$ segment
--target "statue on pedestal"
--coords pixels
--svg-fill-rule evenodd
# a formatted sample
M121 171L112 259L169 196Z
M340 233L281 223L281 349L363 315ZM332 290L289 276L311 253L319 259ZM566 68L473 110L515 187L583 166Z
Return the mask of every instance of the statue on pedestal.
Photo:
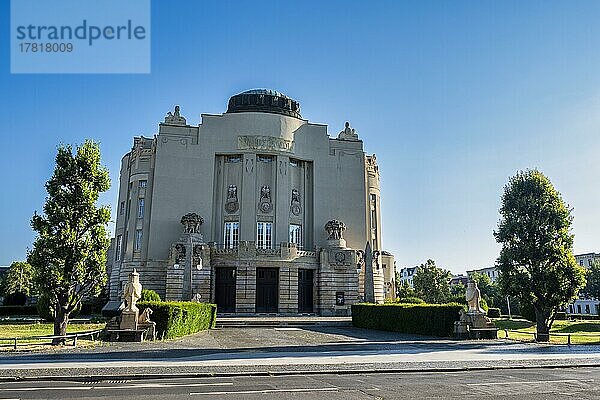
M467 285L466 294L466 298L468 306L468 310L467 313L472 314L485 314L485 311L481 307L480 303L481 299L481 295L480 291L477 286L476 282L470 280Z
M139 273L134 269L129 275L129 280L125 286L124 291L124 298L126 302L126 307L122 310L121 315L120 329L127 330L136 330L138 324L139 310L136 306L136 302L141 298L142 286L139 280Z
M482 309L480 304L481 298L481 293L477 286L476 282L470 280L467 285L466 293L465 297L468 305L467 312L460 310L460 320L456 321L454 325L454 333L456 338L497 338L497 329L492 321L486 316L486 312Z

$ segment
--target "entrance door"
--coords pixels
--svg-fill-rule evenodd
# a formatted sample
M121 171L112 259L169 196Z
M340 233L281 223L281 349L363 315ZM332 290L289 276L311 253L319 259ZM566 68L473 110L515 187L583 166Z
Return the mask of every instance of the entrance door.
M236 286L235 268L228 267L226 268L216 268L215 273L216 278L215 283L215 301L217 305L217 312L230 313L235 312Z
M299 276L298 277L298 309L300 313L313 313L313 285L314 271L307 269L298 269Z
M257 268L256 271L257 275L256 284L256 313L276 313L278 310L278 274L279 270L276 268Z

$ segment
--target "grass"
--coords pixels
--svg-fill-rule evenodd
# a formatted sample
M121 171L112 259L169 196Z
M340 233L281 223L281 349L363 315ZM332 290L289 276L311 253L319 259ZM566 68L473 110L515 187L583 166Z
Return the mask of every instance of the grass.
M550 343L567 344L568 340L567 334L571 334L571 344L600 344L600 321L579 321L557 320L554 323L550 332ZM500 330L499 335L500 339L504 337L504 330L508 330L510 340L511 339L522 341L533 341L535 336L531 335L536 331L534 322L520 319L519 320L497 319L493 321Z
M49 343L48 339L40 341L32 338L39 336L47 336L53 334L53 324L51 323L8 324L4 324L0 324L0 338L18 338L18 344L38 344ZM86 323L82 324L68 324L67 333L73 333L97 330L104 328L105 324L91 323ZM13 345L13 340L0 340L0 348L5 350L10 347L5 346L7 345ZM82 345L89 341L88 337L86 341L82 340ZM78 345L80 344L78 340Z

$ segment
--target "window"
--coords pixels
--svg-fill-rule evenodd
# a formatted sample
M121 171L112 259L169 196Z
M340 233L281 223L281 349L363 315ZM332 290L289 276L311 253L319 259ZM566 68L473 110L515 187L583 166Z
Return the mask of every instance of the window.
M122 241L122 235L118 235L116 241L116 249L115 260L118 261L121 259Z
M256 242L257 248L268 249L272 248L272 223L268 222L257 222L257 238Z
M138 187L141 188L146 188L147 186L147 180L139 180Z
M125 208L125 203L123 200L120 204L120 209L119 214L122 215L124 214Z
M239 222L226 222L224 229L224 248L237 248L239 241Z
M371 194L370 197L371 219L371 223L372 237L375 245L378 243L377 232L377 198L375 194Z
M585 312L586 314L590 314L590 306L591 305L587 304L585 306Z
M577 313L580 314L581 314L581 305L577 305Z
M580 260L579 264L580 262L580 266L583 266L584 264L583 258L582 260Z
M292 223L289 227L289 243L293 243L299 246L300 246L302 242L301 229L301 225L293 224Z
M143 218L144 214L144 210L145 204L144 198L140 198L138 201L138 218Z
M142 230L140 229L136 229L135 233L135 237L134 250L136 251L140 251L142 243Z
M274 157L273 156L263 155L257 155L257 161L259 162L263 162L270 163L274 161Z
M225 159L225 163L237 163L242 162L242 156L240 155L234 155L230 156L226 156Z

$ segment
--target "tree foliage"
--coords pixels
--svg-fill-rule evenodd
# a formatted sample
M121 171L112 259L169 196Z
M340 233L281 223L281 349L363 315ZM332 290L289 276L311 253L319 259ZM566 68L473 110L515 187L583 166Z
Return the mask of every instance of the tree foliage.
M396 292L397 298L406 298L415 297L416 295L415 290L411 287L407 281L401 281L397 273L396 282Z
M421 264L418 268L413 279L413 286L418 297L424 299L427 303L436 304L445 303L450 296L450 290L449 281L451 276L449 271L438 268L433 260L427 260L426 264Z
M504 189L500 211L501 217L495 237L502 246L497 263L500 273L499 284L504 294L518 297L521 303L531 303L535 310L537 326L538 340L548 340L548 333L553 322L555 313L575 298L585 283L584 270L576 263L572 253L573 235L569 232L572 221L571 211L564 202L559 192L554 188L549 179L537 170L528 170L512 176Z
M583 291L587 295L596 299L600 299L600 261L595 260L590 267L586 272L586 276L587 280L586 285Z
M33 291L33 271L31 266L29 263L20 261L15 261L9 267L4 277L4 293L7 295L18 293L22 293L26 296L30 296Z
M75 153L70 145L59 145L53 177L46 184L48 195L45 202L43 215L34 214L31 223L38 235L28 256L28 260L33 267L36 284L42 294L47 295L51 307L55 310L54 335L65 335L69 316L78 306L83 298L98 294L106 281L106 253L109 243L106 226L110 218L110 210L108 206L96 207L99 194L108 190L110 185L108 172L100 163L100 150L98 144L87 139L84 144L77 147Z

